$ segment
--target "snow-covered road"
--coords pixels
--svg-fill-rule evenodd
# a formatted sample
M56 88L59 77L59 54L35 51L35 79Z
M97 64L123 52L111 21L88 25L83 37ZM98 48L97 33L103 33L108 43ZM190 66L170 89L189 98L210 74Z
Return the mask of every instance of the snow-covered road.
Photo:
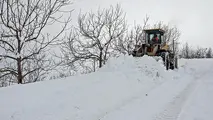
M213 61L208 61L210 62L205 61L208 63L203 64L208 66L205 66L205 71L203 71L197 79L197 84L194 90L191 95L192 96L189 96L187 101L180 114L178 120L212 120L213 118L213 79Z
M196 81L190 74L194 73L195 73L195 69L190 67L186 62L184 67L180 68L179 72L180 76L175 76L177 77L166 82L154 89L153 89L146 94L141 95L141 97L134 100L117 110L104 116L101 120L139 120L137 119L146 120L175 120L179 117L178 116L181 111L184 104L189 95L191 94L194 89L196 85ZM190 73L188 74L184 74L186 73Z
M134 58L127 56L122 57L110 60L105 67L94 73L87 75L76 76L60 80L47 81L24 85L16 85L5 88L0 88L0 120L140 120L211 120L213 113L212 100L213 102L213 81L211 78L213 71L213 60L209 59L193 60L180 60L180 69L173 71L166 71L163 66L152 58L146 56L142 58Z
M211 94L213 91L213 81L212 77L213 69L213 60L187 60L182 69L178 71L181 73L181 78L175 79L168 81L161 85L144 95L128 104L120 108L120 109L105 116L100 120L139 120L137 119L146 120L211 120L213 117L213 104L211 103L213 100L213 95Z

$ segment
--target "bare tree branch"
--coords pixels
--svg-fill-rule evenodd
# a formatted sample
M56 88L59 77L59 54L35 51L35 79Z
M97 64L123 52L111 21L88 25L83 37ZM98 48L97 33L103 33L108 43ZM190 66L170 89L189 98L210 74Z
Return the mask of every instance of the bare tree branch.
M45 64L47 63L46 56L44 58L45 51L47 47L53 44L58 42L60 35L64 32L68 25L71 20L70 14L66 18L66 20L62 21L60 20L65 13L71 13L73 10L67 11L63 11L63 8L72 4L69 0L25 0L27 1L19 0L1 0L0 5L0 26L2 29L0 32L0 48L4 48L4 52L0 54L0 58L6 59L15 65L16 70L12 72L9 67L6 66L0 69L10 72L4 75L0 75L0 76L4 77L10 74L11 75L16 77L18 83L22 83L30 80L26 80L28 75L37 75L32 78L36 79L40 79L39 75L46 73L44 67L49 67L45 65L41 65L41 63ZM51 25L56 22L58 22L62 25L63 23L62 29L55 35L50 36L43 33L45 28L49 25ZM35 66L31 68L27 69L29 64L34 64ZM35 81L34 79L30 81ZM57 14L60 13L60 15Z
M115 52L125 54L130 54L130 52L133 48L134 45L137 45L145 42L144 39L145 41L144 36L145 38L144 33L144 31L143 30L147 28L148 24L149 17L147 16L146 16L143 21L143 22L142 26L141 24L134 24L133 28L131 29L130 29L129 33L127 32L118 38L116 42L115 41L113 45L114 51Z
M94 61L97 61L99 65L98 64L99 68L103 66L107 60L110 55L110 50L112 50L112 43L121 37L126 31L126 24L125 15L120 6L119 5L115 6L117 7L111 6L107 9L100 9L96 12L98 13L89 12L91 13L80 14L78 20L78 26L71 35L68 39L68 41L64 43L62 51L63 51L64 60L68 64L72 64L76 62L80 62L81 63L85 61L91 61L91 64L94 64Z

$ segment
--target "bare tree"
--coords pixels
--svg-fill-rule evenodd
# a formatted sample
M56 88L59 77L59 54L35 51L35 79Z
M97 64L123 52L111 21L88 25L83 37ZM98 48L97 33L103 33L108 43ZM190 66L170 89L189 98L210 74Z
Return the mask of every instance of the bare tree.
M191 57L190 53L190 49L188 43L186 43L183 47L181 51L181 55L183 59L184 58L189 59Z
M164 36L163 40L164 39L166 43L170 44L172 46L171 50L175 52L173 53L177 54L179 51L178 47L179 45L179 39L181 34L179 30L176 26L172 26L168 24L164 24L163 22L157 22L159 23L154 24L152 28L156 28L163 29L165 32Z
M108 9L100 9L95 13L91 12L87 14L80 14L78 20L78 28L75 29L68 39L68 41L64 44L63 48L64 48L63 56L67 58L69 58L65 61L70 64L79 61L85 63L85 61L89 62L94 65L96 65L96 61L98 64L99 68L103 66L109 57L110 55L112 42L116 40L125 33L126 29L126 25L125 16L120 6L118 5L115 7L112 6ZM94 66L92 67L95 68Z
M190 59L195 58L211 58L212 56L212 52L211 48L205 48L198 46L195 48L191 46L190 47L188 43L187 43L183 45L183 49L181 50L181 54L182 58Z
M70 20L70 17L67 18L66 21L59 21L63 16L57 16L58 12L61 15L60 11L61 12L72 12L70 11L62 11L63 7L70 5L72 3L68 0L25 0L27 1L21 0L1 0L0 7L0 26L2 30L0 34L0 47L5 50L0 54L0 58L4 59L10 64L12 64L12 66L5 65L4 67L0 68L1 74L0 78L10 75L14 77L12 78L17 81L17 84L24 83L25 79L34 79L29 81L34 81L38 80L39 75L41 75L41 71L45 70L44 65L41 65L45 62L43 54L48 46L52 44L57 41L59 37L64 31L67 25ZM49 34L43 34L44 29L49 25L51 25L56 22L63 23L62 29L55 35L50 36ZM32 75L35 77L28 77Z
M143 22L142 26L141 24L134 24L133 28L131 29L129 33L128 32L124 35L120 37L119 38L117 42L117 44L115 44L115 51L119 51L117 52L125 54L128 53L129 55L131 51L134 47L134 45L137 45L145 42L144 35L144 29L146 29L148 25L149 18L150 17L146 16L143 21Z
M207 48L203 48L198 46L196 50L195 49L196 53L195 51L195 57L198 58L206 58L206 54Z
M134 24L133 28L128 31L117 39L118 40L113 42L114 44L114 53L121 54L119 53L124 54L128 54L126 53L130 54L131 51L134 47L134 45L137 45L145 42L144 35L144 29L146 29L148 25L148 22L149 18L150 17L146 16L143 21L143 22L142 26L141 24Z
M144 31L148 26L149 17L147 16L146 16L143 21L143 24L142 25L138 24L134 26L134 27L131 31L130 35L129 35L131 39L133 39L135 45L137 45L145 42L145 41L144 37L145 39Z
M207 58L212 58L212 54L213 56L212 52L212 48L210 48L207 50L206 57Z

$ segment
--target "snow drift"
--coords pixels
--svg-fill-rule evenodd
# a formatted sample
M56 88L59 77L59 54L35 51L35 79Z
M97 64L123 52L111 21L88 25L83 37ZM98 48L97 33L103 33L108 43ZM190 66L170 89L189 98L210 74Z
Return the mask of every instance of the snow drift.
M183 64L179 70L171 71L172 70L167 71L160 60L158 62L151 57L145 56L141 58L134 58L130 56L120 56L122 57L110 59L104 67L93 73L85 75L80 75L58 80L46 81L23 85L16 85L0 89L0 119L3 120L94 120L107 119L114 120L112 118L134 120L140 118L145 118L147 120L154 116L166 107L167 103L172 101L175 95L176 97L192 80L190 75L184 74L188 69L187 65ZM137 112L133 112L135 108ZM135 114L130 115L131 113Z

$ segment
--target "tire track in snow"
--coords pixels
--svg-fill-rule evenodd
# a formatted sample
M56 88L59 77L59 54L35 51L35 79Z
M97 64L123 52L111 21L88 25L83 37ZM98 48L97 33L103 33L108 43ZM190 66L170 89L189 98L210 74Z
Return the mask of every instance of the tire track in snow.
M196 81L194 81L186 87L180 94L174 97L173 101L171 101L163 111L164 112L162 112L155 117L154 120L177 120L178 116L181 111L182 107L183 107L185 102L190 95L194 90L196 85Z
M187 103L187 102L193 94L197 89L199 87L199 83L198 83L201 78L203 78L206 74L210 73L211 74L211 73L207 71L209 70L204 71L203 73L204 74L200 73L200 76L194 76L195 80L191 80L193 81L188 85L187 85L185 89L180 92L180 94L175 97L174 97L173 101L171 101L161 113L156 116L155 116L154 120L178 120L179 117L181 113L182 109Z

